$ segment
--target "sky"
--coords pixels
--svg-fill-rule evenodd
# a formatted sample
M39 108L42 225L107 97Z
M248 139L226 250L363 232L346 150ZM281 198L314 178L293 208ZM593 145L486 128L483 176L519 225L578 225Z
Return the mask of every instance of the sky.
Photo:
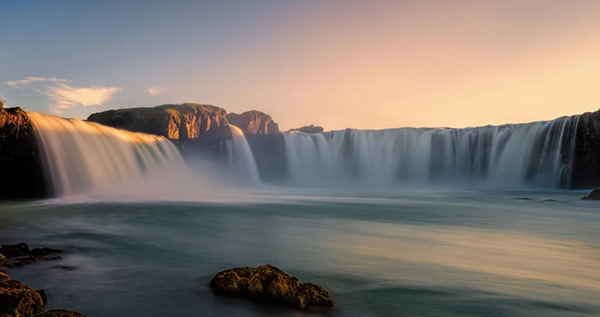
M487 1L272 0L174 1L66 1L0 0L0 96L8 105L68 117L86 118L89 114L107 109L189 102L212 104L237 113L253 109L270 113L283 130L310 124L321 125L327 130L348 128L371 129L402 127L460 127L535 121L598 110L600 106L600 1L509 0Z

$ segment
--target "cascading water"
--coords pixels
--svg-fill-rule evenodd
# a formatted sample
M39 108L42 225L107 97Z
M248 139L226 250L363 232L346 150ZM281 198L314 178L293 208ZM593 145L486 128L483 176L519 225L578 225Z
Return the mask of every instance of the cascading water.
M144 190L137 185L153 175L161 175L175 171L180 171L185 168L185 162L176 147L169 141L162 137L120 130L76 119L65 119L30 111L29 115L33 123L46 165L46 170L55 196L69 196L87 192L108 189L113 189L124 183L137 184L133 187L142 192Z
M229 125L232 137L232 139L228 140L227 147L228 169L231 174L229 179L240 181L243 183L248 183L254 185L258 185L260 182L260 176L252 151L241 129L233 125Z
M578 120L577 116L560 118L552 121L523 124L456 129L405 128L384 130L351 130L335 131L316 134L284 133L289 181L295 184L324 184L356 182L360 184L373 184L386 185L394 183L423 184L439 183L482 182L494 186L529 185L551 187L565 187L569 185L576 127Z

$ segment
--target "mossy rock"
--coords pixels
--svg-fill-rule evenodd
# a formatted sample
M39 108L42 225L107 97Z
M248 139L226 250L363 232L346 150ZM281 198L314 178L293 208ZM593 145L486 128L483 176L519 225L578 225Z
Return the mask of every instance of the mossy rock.
M30 288L26 285L18 281L10 279L10 277L3 272L0 272L0 316L7 317L31 316L43 312L45 306L44 301L40 293Z
M327 290L317 284L301 282L296 278L271 265L263 265L255 268L249 267L242 267L230 269L220 272L211 280L210 285L218 294L240 296L258 300L262 300L289 305L302 309L311 306L317 306L334 307L333 301Z

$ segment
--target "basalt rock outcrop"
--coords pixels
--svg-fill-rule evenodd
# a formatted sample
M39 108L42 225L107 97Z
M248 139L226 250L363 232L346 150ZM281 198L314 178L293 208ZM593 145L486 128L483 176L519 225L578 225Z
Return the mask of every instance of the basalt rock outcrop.
M301 128L290 129L289 132L293 132L312 133L320 133L324 131L324 128L320 126L316 126L311 124L312 125L307 126L299 127Z
M192 103L186 103L182 104L167 104L154 107L132 108L112 110L91 114L87 120L109 126L130 131L160 135L173 140L188 140L202 138L220 137L227 136L229 132L227 125L226 110L215 106Z
M309 306L318 306L333 307L334 305L332 298L324 288L316 284L310 283L302 283L296 278L287 274L276 267L269 265L263 265L255 268L249 267L243 267L230 269L220 272L211 280L210 285L215 291L218 294L249 297L248 298L289 305L299 308L305 308Z
M246 135L251 134L275 134L279 133L279 127L277 123L273 120L271 116L265 113L256 110L253 110L242 113L243 114L230 113L226 115L227 121L231 124L236 126L240 128Z
M40 153L32 124L30 119L25 111L18 107L12 108L4 108L2 101L0 102L0 199L14 199L37 198L45 197L47 193L46 182L43 175L42 161L40 157Z
M570 187L575 189L582 188L593 188L600 187L600 110L595 112L589 112L585 113L580 116L577 124L574 153L573 152L574 161Z

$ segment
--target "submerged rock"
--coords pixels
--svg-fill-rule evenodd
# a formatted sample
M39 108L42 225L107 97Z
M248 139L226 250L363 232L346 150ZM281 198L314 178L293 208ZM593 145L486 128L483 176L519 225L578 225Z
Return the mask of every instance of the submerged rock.
M327 290L317 284L309 283L302 283L296 278L287 274L276 267L269 265L263 265L255 268L249 267L243 267L230 269L217 273L210 283L210 286L219 294L242 296L248 297L254 299L263 300L290 305L299 308L305 308L309 306L317 306L334 307L333 301Z
M80 313L66 310L49 310L49 311L37 314L32 317L84 317L86 316Z
M0 266L11 267L19 267L24 265L33 263L39 260L54 260L59 259L62 257L53 255L55 253L62 253L62 250L47 248L48 247L36 248L30 250L28 245L23 242L15 245L2 245L0 248Z
M41 312L44 310L45 306L42 294L30 288L26 285L18 281L11 279L5 272L0 272L0 316L30 316Z
M582 199L587 200L600 200L600 189L594 189L589 195L582 198Z

